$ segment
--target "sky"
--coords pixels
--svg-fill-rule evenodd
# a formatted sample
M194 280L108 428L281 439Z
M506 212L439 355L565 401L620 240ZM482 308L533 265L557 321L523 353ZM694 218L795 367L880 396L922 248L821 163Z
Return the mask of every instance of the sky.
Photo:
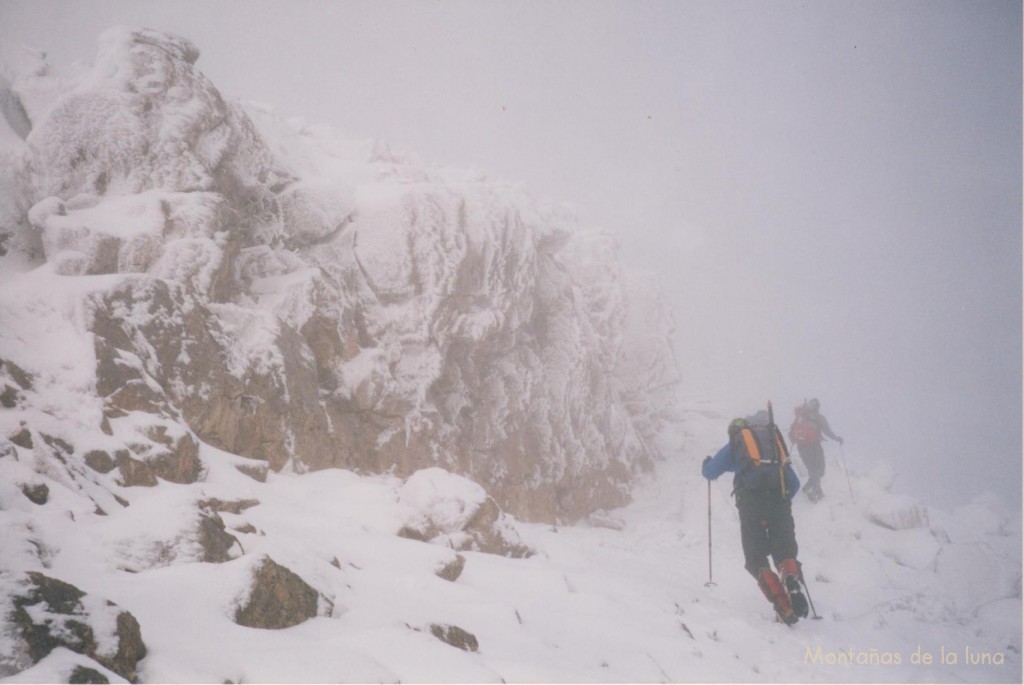
M137 25L183 35L202 51L197 65L227 97L270 103L282 114L330 124L355 138L377 138L429 162L475 169L493 178L521 182L536 198L573 204L583 224L617 236L625 264L654 273L674 314L684 397L717 402L733 414L751 413L771 399L783 425L804 397L817 397L844 446L827 445L826 493L840 489L836 458L857 472L888 459L899 473L896 487L937 505L962 503L989 489L1019 508L1021 487L1021 253L1021 3L1004 1L631 2L619 1L500 2L186 1L0 0L0 38L44 51L55 65L92 61L98 34L113 24Z

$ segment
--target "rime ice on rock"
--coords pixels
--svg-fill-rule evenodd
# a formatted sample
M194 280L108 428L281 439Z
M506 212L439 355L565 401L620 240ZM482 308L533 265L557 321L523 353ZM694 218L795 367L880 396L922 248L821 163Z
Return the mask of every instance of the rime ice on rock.
M46 69L31 59L9 73L4 112L23 153L4 159L4 177L26 181L5 209L12 217L5 241L25 259L88 286L32 295L40 306L75 310L76 345L94 347L104 415L96 424L114 432L130 411L147 411L226 451L301 471L336 466L406 475L437 465L480 483L503 509L529 520L572 520L628 501L628 484L660 455L656 437L671 417L670 390L678 380L669 340L671 326L653 287L638 284L617 262L614 240L582 230L566 210L541 206L520 188L454 169L432 167L373 142L343 140L328 128L283 121L266 107L229 102L196 67L198 51L188 40L149 30L118 26L103 33L93 68L65 80L42 81ZM16 362L27 353L12 341L4 352ZM34 171L28 184L24 164Z

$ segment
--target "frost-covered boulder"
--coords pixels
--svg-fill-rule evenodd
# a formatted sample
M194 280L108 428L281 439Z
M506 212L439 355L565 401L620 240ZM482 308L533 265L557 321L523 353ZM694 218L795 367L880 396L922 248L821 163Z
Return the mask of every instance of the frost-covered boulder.
M493 499L476 483L438 468L431 468L416 472L403 485L398 493L400 504L413 512L399 532L400 536L440 544L461 551L478 551L513 557L527 556L532 553L521 541L512 521L502 513Z
M117 26L102 34L93 69L62 97L33 128L27 137L37 175L37 193L69 199L81 193L125 195L156 188L187 192L217 189L242 195L259 194L261 187L285 180L274 166L272 157L252 131L236 105L226 102L194 64L200 53L188 40L151 30Z
M979 536L987 538L991 544L1002 547L1019 541L1021 520L1012 518L1007 507L994 495L986 494L974 498L971 502L955 507L950 511L936 510L930 521L930 529L942 540L953 543L967 543L977 540Z
M61 647L86 655L129 681L135 681L138 663L146 654L146 647L142 639L139 623L131 613L120 609L111 602L85 593L73 585L37 572L28 572L22 591L13 599L14 610L10 618L22 641L21 646L32 663L40 661L56 648ZM3 655L2 661L10 663L18 660L16 655Z
M868 505L866 515L875 524L894 530L902 530L928 527L928 510L912 497L905 495L888 494Z

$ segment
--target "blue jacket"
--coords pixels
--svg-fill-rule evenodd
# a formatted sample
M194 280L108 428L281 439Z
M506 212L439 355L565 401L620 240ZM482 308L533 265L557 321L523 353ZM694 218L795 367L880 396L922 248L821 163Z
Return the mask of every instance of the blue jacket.
M702 466L702 476L713 481L726 472L735 472L737 465L737 457L730 443L726 443L715 455L710 461L705 461ZM801 485L799 479L789 462L787 463L784 470L787 491L790 500L796 495Z

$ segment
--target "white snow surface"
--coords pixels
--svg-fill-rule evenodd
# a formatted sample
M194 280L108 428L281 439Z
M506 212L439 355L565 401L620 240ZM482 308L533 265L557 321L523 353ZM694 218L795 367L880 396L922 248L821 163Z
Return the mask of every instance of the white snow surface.
M456 554L444 545L414 541L395 535L412 514L457 525L461 510L485 495L476 484L434 468L404 480L389 476L361 476L335 469L300 475L273 474L262 484L237 473L214 448L202 446L208 477L201 483L123 490L131 505L99 516L75 493L37 473L27 453L0 459L0 517L3 546L0 593L8 597L21 570L40 570L130 611L140 622L148 654L138 667L144 682L1021 682L1020 527L993 501L981 500L951 513L928 505L928 524L896 530L875 520L873 511L924 506L880 485L855 467L848 484L836 468L824 480L828 496L816 505L799 495L793 507L803 563L819 620L804 620L792 627L774 622L771 608L744 569L729 478L711 486L712 586L708 587L708 492L699 471L702 455L720 442L724 421L704 408L687 413L688 446L665 461L637 489L634 503L573 527L515 523L520 537L537 553L524 560L466 551L464 573L453 583L434 574ZM333 603L333 609L286 630L243 628L232 621L233 609L246 591L252 565L266 554L292 570ZM245 553L221 564L196 562L183 553L168 559L165 550L188 545L182 528L197 499L259 499L259 505L223 517ZM60 649L26 671L5 674L4 682L61 682L82 658ZM478 638L478 652L461 651L432 636L431 624L456 625ZM21 496L14 483L49 482L53 501L40 508ZM934 655L931 665L911 663L917 651ZM44 542L46 553L40 557L31 541ZM90 663L117 683L118 676Z

